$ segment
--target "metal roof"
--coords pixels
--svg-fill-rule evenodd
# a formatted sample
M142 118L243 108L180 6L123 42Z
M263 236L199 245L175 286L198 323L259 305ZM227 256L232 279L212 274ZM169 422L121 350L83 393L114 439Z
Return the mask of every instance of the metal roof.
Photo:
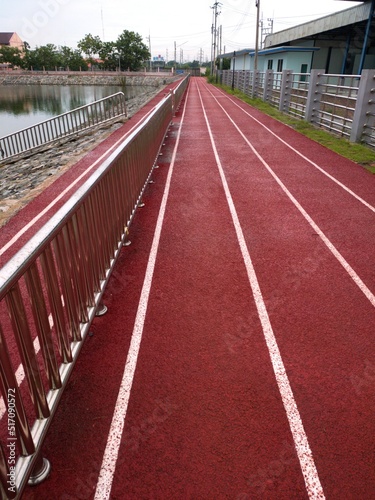
M249 54L251 52L255 50L256 49L252 49L249 48L245 49L244 49L236 51L235 52L236 57ZM219 59L224 58L229 58L227 59L234 57L234 53L233 51L231 52L218 55L218 57Z
M316 51L320 50L319 47L312 47L290 46L283 46L281 47L274 47L266 49L262 49L258 51L258 55L269 55L277 53L286 52L309 52ZM234 57L234 55L237 57L245 55L250 55L248 56L253 57L255 53L255 49L242 49L244 50L222 54L218 56L219 59L224 58L230 59Z
M319 34L362 22L367 21L369 17L371 8L371 0L368 0L358 5L330 15L325 16L321 18L275 33L268 35L265 39L265 43L264 44L267 48L275 46L282 45L304 38L312 37Z

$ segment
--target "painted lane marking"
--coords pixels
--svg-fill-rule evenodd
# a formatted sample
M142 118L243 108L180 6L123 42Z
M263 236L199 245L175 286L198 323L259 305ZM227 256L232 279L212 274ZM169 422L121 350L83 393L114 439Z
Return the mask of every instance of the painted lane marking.
M100 500L109 499L119 453L124 425L139 352L151 288L160 239L170 188L172 176L181 134L181 130L185 115L186 105L189 96L187 96L172 156L166 183L156 225L142 289L130 345L119 391L114 411L99 475L94 500Z
M324 494L314 460L293 393L278 346L262 295L256 274L232 197L229 188L216 146L208 118L204 106L199 87L198 89L202 108L205 118L212 146L232 218L251 288L271 360L275 376L279 390L292 434L300 465L309 498L316 500L325 498Z
M228 96L223 93L226 98L245 113L248 116L261 126L281 142L307 162L309 163L327 177L331 180L338 185L348 193L373 212L375 213L375 207L367 202L344 184L327 172L321 167L292 146L265 125L244 109L234 100ZM208 90L217 102L218 102L216 98L209 89Z
M338 250L297 200L279 178L268 164L263 158L230 116L213 95L214 99L221 108L255 155L271 175L283 191L309 224L319 236L326 246L335 257L368 300L375 308L375 296L366 285Z

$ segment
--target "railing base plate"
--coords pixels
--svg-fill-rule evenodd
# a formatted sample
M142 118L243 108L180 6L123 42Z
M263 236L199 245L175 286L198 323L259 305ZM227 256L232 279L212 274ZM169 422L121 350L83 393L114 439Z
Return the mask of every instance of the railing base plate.
M31 486L35 486L41 483L49 476L51 469L51 464L49 460L45 458L42 458L40 464L39 463L36 471L34 467L34 469L30 477L29 476L28 485Z
M108 310L107 306L101 303L98 308L95 314L97 316L102 316L106 314Z

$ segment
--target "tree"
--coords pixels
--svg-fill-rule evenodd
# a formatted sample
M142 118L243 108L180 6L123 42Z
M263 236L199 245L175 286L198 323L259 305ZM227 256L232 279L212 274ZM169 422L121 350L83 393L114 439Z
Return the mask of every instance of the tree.
M116 51L116 47L114 42L104 42L99 52L99 56L105 69L109 69L114 70L119 66L119 57Z
M83 39L79 41L77 45L80 50L85 53L91 63L93 62L93 56L98 55L102 47L102 43L100 38L91 34L87 34Z
M150 60L151 55L146 45L144 44L140 35L134 32L124 30L122 34L118 38L116 42L116 47L119 53L121 69L129 69L133 71L139 70L146 61Z
M229 58L223 58L222 61L222 68L223 70L227 70L230 69L231 63L231 59Z
M38 47L34 50L27 50L25 54L24 61L24 67L31 68L35 70L55 70L56 67L61 66L60 60L61 60L59 53L56 46L52 44L48 44L45 46Z
M60 59L60 65L65 69L69 68L69 70L76 71L83 70L87 70L87 63L83 58L79 50L73 50L66 46L62 46L59 51Z
M3 63L7 63L11 65L12 66L22 66L22 53L18 48L7 46L0 46L0 62Z

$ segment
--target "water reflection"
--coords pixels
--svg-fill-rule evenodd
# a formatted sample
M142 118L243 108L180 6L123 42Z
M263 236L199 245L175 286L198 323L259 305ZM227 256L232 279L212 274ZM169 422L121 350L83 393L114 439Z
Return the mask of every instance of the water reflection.
M13 85L9 86L0 86L0 138L17 131L35 124L52 117L108 96L117 92L123 91L128 99L145 91L143 87L131 87L111 86L86 86L74 85L70 86L42 85Z

